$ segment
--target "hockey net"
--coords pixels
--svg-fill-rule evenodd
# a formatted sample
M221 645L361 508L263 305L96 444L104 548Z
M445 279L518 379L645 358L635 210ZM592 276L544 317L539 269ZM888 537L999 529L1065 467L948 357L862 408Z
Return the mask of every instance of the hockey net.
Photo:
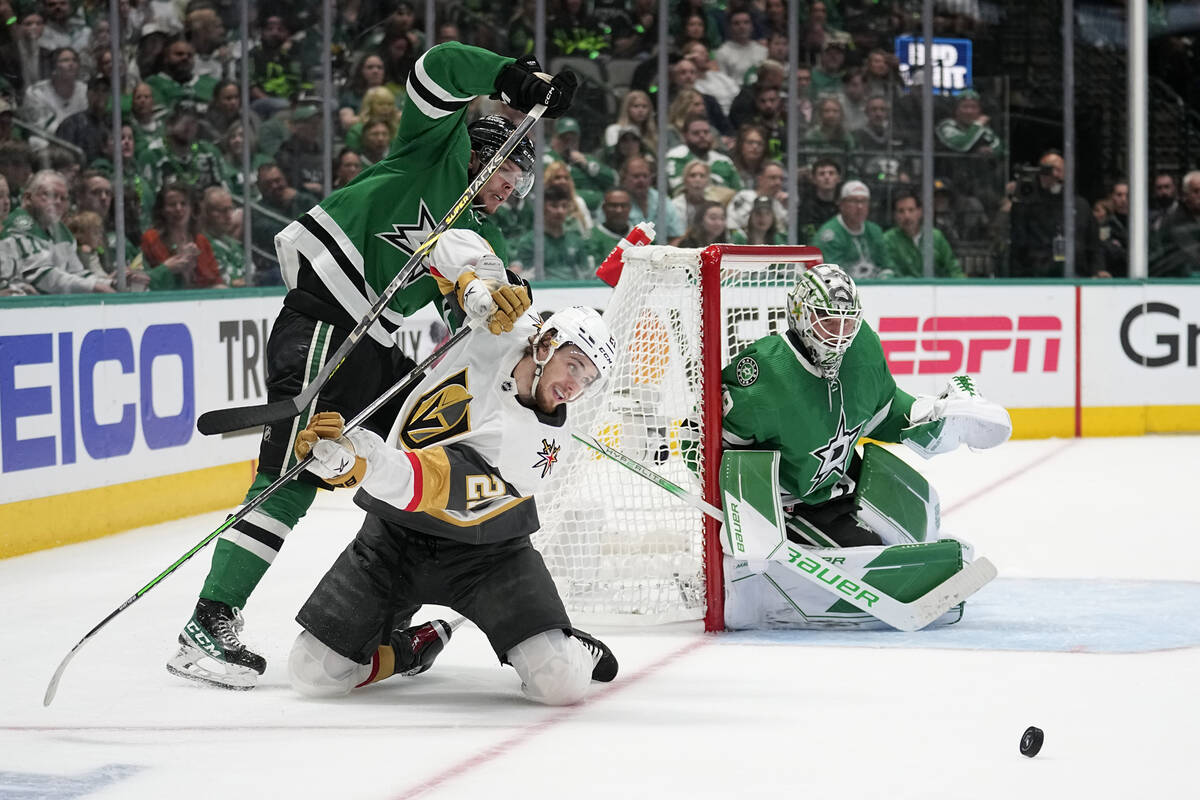
M721 400L720 371L733 355L760 337L786 329L785 298L802 270L821 261L819 249L806 247L713 245L702 250L654 246L628 248L621 278L603 314L619 344L619 358L601 392L583 398L571 408L571 428L591 434L605 444L641 462L688 491L720 507L717 475L720 459ZM613 623L661 623L704 618L707 631L723 629L723 595L718 525L687 504L615 462L573 441L557 468L553 486L537 499L543 528L534 538L570 611L589 620Z

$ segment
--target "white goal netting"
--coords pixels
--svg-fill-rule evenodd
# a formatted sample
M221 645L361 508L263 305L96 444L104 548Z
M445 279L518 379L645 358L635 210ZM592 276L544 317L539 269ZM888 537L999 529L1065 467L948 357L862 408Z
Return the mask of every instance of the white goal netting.
M624 271L604 314L618 343L619 359L602 391L578 401L570 411L571 428L593 435L603 443L639 461L696 496L705 496L705 476L711 472L709 495L714 494L719 455L720 368L734 354L759 337L786 329L784 302L800 271L821 259L816 249L795 247L740 247L716 245L702 251L658 246L638 247L626 251ZM570 611L596 621L661 623L704 617L711 604L705 568L705 534L702 514L661 488L577 442L572 442L549 490L537 498L543 528L534 538ZM720 506L715 496L704 498Z

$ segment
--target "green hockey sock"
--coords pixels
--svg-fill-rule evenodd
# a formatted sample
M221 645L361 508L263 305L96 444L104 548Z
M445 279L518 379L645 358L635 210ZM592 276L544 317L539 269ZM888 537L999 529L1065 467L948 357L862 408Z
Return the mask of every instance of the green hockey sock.
M218 539L209 573L200 594L201 598L222 602L232 607L242 608L278 553L287 535L305 513L315 497L316 487L296 481L291 481L278 489L261 505L229 529ZM244 503L259 495L276 477L259 473L248 491Z

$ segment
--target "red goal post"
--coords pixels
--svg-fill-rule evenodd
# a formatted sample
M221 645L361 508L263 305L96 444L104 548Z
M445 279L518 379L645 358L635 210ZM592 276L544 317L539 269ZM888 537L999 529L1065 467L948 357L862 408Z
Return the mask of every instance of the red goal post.
M721 506L718 478L721 450L721 368L739 351L761 336L786 330L786 296L800 272L821 261L820 250L811 247L718 245L699 250L657 246L631 248L625 252L625 268L603 314L618 342L618 359L603 390L572 405L570 424L648 466L714 505ZM704 617L706 631L723 630L723 574L717 524L656 486L573 442L570 454L560 464L552 486L537 499L543 527L534 538L572 615L612 624L671 622Z

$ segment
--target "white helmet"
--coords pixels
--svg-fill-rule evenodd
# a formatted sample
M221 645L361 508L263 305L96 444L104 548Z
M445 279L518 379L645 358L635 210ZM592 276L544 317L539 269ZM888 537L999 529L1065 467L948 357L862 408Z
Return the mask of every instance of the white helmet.
M591 308L580 306L570 306L553 314L543 322L538 333L533 340L535 369L532 390L535 394L543 369L558 348L569 343L579 348L591 361L598 371L598 377L588 388L598 387L604 382L616 359L616 342L607 324L598 312ZM544 361L538 357L539 345L548 343L550 349Z
M788 294L788 326L799 338L815 366L819 368L827 381L836 379L843 358L861 327L862 309L856 284L838 265L823 263L815 266L805 272Z

